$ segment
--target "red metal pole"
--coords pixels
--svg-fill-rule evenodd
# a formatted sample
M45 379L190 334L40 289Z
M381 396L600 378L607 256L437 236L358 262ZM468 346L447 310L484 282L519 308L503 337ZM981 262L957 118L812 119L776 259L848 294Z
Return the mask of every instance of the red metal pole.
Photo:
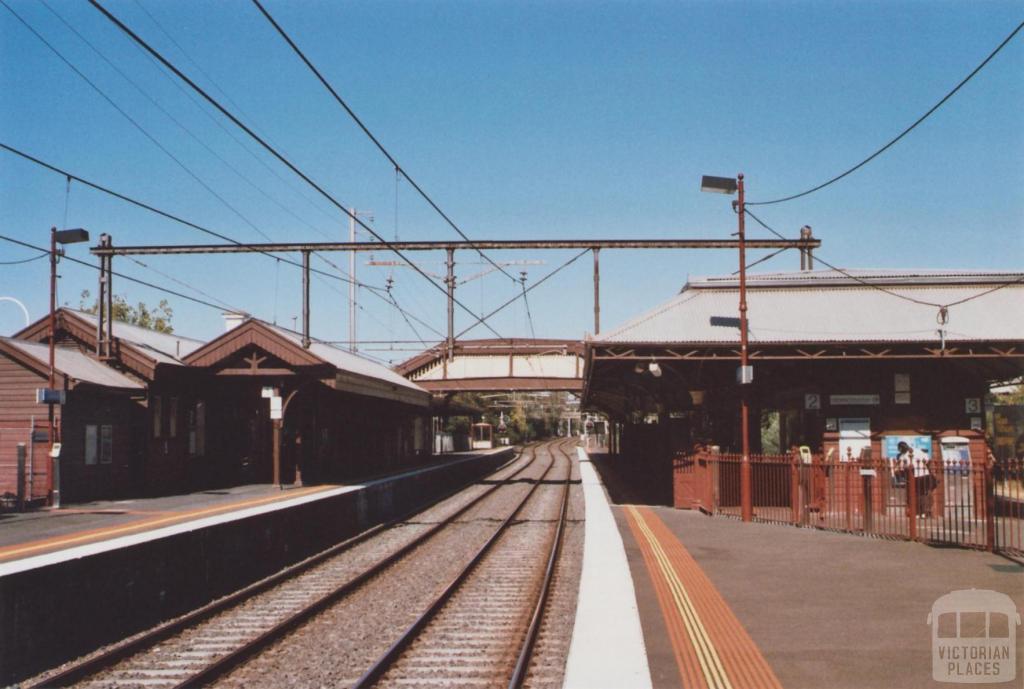
M55 360L56 302L57 258L56 227L51 227L50 250L50 285L49 336L48 359L49 366L48 387L51 390L55 389ZM53 506L55 485L54 478L54 460L53 451L56 440L56 428L54 407L52 398L49 400L48 411L50 450L48 463L47 482L48 501Z
M738 217L739 263L739 287L740 299L739 304L741 340L741 370L746 372L748 364L748 332L746 290L745 245L745 214L744 175L740 172L737 177L738 197L737 209ZM747 394L747 383L740 382L742 451L740 471L741 515L742 521L747 522L752 520L753 512L751 496L751 476L749 438L749 414Z

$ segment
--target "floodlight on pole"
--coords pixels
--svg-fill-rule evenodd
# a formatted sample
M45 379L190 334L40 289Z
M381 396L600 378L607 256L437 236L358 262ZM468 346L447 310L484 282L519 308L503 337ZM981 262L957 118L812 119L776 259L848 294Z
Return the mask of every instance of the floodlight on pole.
M57 246L89 241L89 233L83 228L67 229L58 231L55 227L51 227L50 258L50 299L49 322L49 365L48 388L44 396L48 404L49 435L50 445L49 461L50 465L47 479L50 502L53 507L60 507L59 472L58 458L60 447L57 437L57 428L54 410L54 403L60 396L56 390L55 375L56 299L57 264L59 252Z
M753 371L748 362L748 328L746 288L744 177L740 172L735 178L710 176L702 176L701 187L702 192L729 194L738 193L738 198L733 203L738 219L739 277L739 305L741 349L740 356L740 367L737 373L737 381L740 386L741 418L741 437L742 451L740 469L740 484L741 516L743 521L751 521L753 514L751 494L751 477L749 433L749 407L747 397L747 386L753 382Z

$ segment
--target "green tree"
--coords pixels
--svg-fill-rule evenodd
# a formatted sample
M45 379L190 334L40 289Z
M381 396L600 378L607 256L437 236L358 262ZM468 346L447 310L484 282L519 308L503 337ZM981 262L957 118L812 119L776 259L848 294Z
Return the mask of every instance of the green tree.
M143 302L139 302L134 306L130 305L122 295L114 295L112 302L113 319L122 322L167 334L173 333L173 327L171 323L173 315L173 309L166 300L161 300L155 308L151 308ZM91 305L87 305L91 295L88 290L84 290L81 294L79 307L81 311L94 315L98 313L98 300L93 300Z

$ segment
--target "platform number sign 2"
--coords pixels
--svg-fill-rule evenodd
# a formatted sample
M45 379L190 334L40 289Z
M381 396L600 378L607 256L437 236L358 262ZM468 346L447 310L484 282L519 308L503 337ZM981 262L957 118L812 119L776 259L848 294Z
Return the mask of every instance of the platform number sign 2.
M821 398L820 394L814 393L805 394L805 410L821 410Z

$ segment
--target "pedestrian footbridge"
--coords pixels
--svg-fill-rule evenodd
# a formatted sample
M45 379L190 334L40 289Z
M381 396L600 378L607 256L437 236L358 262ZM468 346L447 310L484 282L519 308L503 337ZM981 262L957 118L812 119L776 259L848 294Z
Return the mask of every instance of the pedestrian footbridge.
M583 343L579 341L548 339L482 339L457 342L450 352L442 346L428 350L398 366L396 371L433 393L503 391L534 391L541 390L581 392L584 364Z

